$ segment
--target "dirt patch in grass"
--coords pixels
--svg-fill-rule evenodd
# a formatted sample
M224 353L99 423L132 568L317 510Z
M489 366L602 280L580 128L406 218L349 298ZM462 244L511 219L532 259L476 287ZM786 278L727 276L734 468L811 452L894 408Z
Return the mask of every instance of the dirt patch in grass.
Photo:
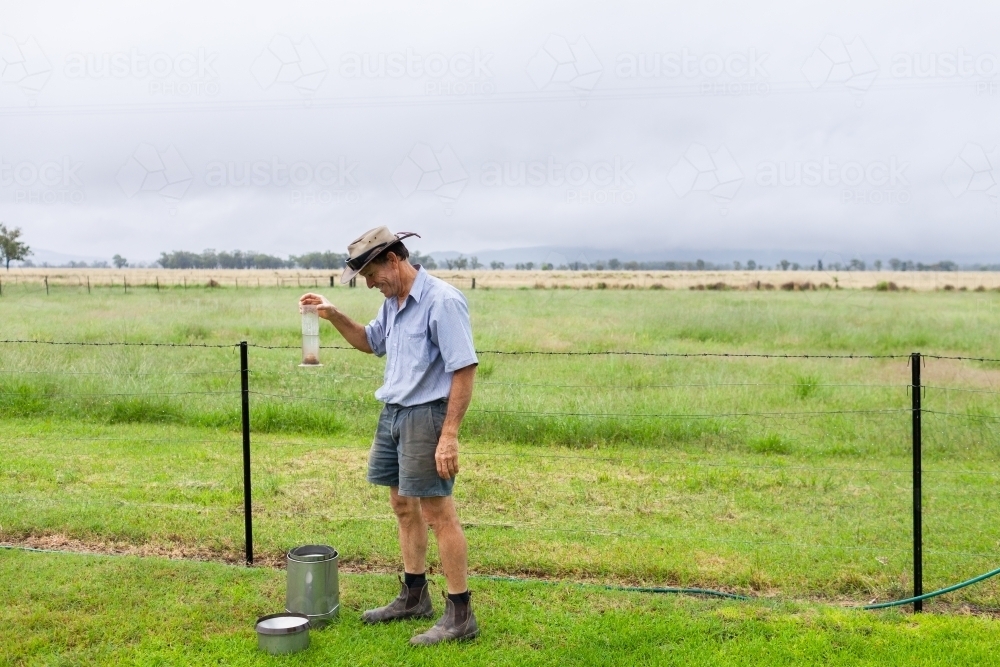
M123 555L147 557L161 557L176 560L189 560L240 564L244 562L243 554L214 550L205 547L172 543L167 544L157 543L136 544L98 539L92 540L83 540L60 534L31 535L18 539L4 538L0 545L53 551L107 555ZM264 553L255 560L255 565L274 567L283 566L283 560Z
M60 534L32 535L17 539L5 538L0 541L0 548L6 547L81 554L151 557L209 562L221 562L233 565L244 564L242 554L177 544L157 544L151 543L139 545L121 542L101 540L83 540ZM517 572L497 573L488 572L470 573L472 577L479 576L494 577L500 581L509 577L512 581L523 580L561 584L574 584L604 586L609 583L588 578L572 581L552 577L543 572L525 568ZM934 600L925 603L925 611L958 615L979 616L1000 620L1000 609L965 603L950 603L946 600ZM397 574L399 568L361 563L339 563L340 572L352 574ZM836 600L810 596L802 600L845 607L852 607L877 601L849 599L839 595ZM254 566L283 569L285 564L284 555L264 554L255 559ZM726 566L725 560L714 556L706 556L698 560L705 570ZM764 586L761 593L752 597L778 601L778 592L772 587ZM636 580L616 582L609 585L637 586L641 587L649 583ZM714 587L728 593L746 593L727 587ZM428 574L441 575L429 567ZM899 608L905 612L910 610L909 606Z

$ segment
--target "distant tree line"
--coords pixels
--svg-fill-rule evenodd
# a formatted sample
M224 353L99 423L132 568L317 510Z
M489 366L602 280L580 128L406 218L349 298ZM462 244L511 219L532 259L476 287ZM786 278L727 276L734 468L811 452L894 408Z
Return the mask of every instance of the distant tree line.
M731 270L735 266L728 264L716 264L702 260L690 261L627 261L623 262L616 258L605 260L600 260L593 262L576 261L558 265L548 262L543 262L537 265L533 262L515 263L513 267L516 270L564 270L576 271L583 270L594 270L598 271L613 270L637 271L642 270ZM491 268L497 270L507 268L504 262L491 262ZM737 262L735 268L740 268Z
M213 249L207 249L200 253L185 251L162 252L156 263L163 268L174 269L276 269L295 268L323 270L344 268L349 255L330 251L308 253L301 255L289 255L287 259L264 253L237 250L217 252ZM417 252L411 252L411 261L421 264L428 268L437 268L434 260Z
M199 253L188 251L163 252L157 262L163 268L176 269L270 269L293 268L298 265L304 268L339 268L344 266L345 256L337 253L324 253L314 252L300 257L290 256L287 260L280 257L254 251L244 251L238 250L217 252L213 249L208 249Z
M818 260L815 264L805 265L783 259L773 265L764 266L751 259L745 262L713 263L699 259L694 261L622 261L612 258L591 262L577 261L557 264L550 262L526 262L509 265L501 261L491 261L489 265L492 270L545 270L648 271L659 270L674 271L777 270L862 271L886 269L896 271L1000 271L1000 264L978 264L962 265L950 260L927 263L893 258L884 263L879 259L870 263L857 258L844 262L825 262ZM163 252L153 265L171 269L283 269L336 270L345 266L348 255L329 251L290 255L286 258L253 251L218 251L208 249L199 253L188 251ZM0 222L0 266L16 260L26 267L35 266L27 257L32 250L19 241L20 229L9 230ZM466 257L462 255L443 260L440 265L430 256L411 250L410 261L429 269L445 268L454 270L479 269L483 267L476 256ZM70 261L66 266L72 268L108 268L107 261ZM117 253L112 260L115 268L130 267L129 261ZM147 266L141 262L138 267Z

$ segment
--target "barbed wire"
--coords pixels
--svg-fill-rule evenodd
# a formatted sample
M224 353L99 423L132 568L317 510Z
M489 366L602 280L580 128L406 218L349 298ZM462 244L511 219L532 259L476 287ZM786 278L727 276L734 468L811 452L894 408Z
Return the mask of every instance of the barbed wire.
M543 416L558 416L639 418L703 419L720 418L751 417L794 417L841 414L872 414L909 413L912 409L906 408L898 408L867 410L798 411L792 412L740 412L695 414L691 413L595 413L573 412L555 412L504 410L498 410L482 408L469 408L468 412L490 413L497 414L513 414Z
M56 434L20 434L12 438L6 435L0 435L0 442L13 440L17 442L29 439L36 440L56 440L63 442L79 441L84 442L118 442L141 443L165 442L178 443L224 444L240 446L241 442L236 435L233 440L224 440L193 438L177 438L173 437L151 438L111 437L68 437Z
M43 398L47 400L52 400L71 397L115 397L126 396L130 397L159 396L202 395L214 395L239 396L239 390L230 390L228 391L190 391L168 392L63 392L48 394L43 397L27 396L18 392L8 392L0 391L0 397L5 396L15 396L32 399L37 398Z
M752 358L775 359L870 359L908 359L910 355L836 354L796 354L774 353L668 353L633 351L539 351L535 350L515 351L493 350L476 350L477 354L517 355L560 356L621 356L699 358Z
M925 358L945 360L957 360L972 361L996 363L1000 363L1000 359L994 358L959 356L935 355L932 354L921 354L921 356Z
M218 374L237 375L241 372L237 369L233 370L178 371L146 372L136 372L126 371L122 372L102 371L77 371L55 370L34 370L0 369L0 373L11 374L42 374L65 375L95 375L100 376L123 377L149 376L160 377L183 375L207 375Z
M619 350L587 351L504 350L477 350L477 354L556 356L624 356L696 358L752 358L775 359L839 359L843 360L864 359L909 359L911 354L808 354L716 352L680 353ZM187 343L153 342L124 342L49 341L34 339L1 339L0 344L36 344L82 346L126 346L171 347L228 348L238 347L240 344ZM921 354L922 358L950 360L961 360L1000 363L1000 359L994 358L947 355ZM249 347L260 349L298 350L301 346L281 345L268 345L257 343L248 343ZM354 346L321 346L321 349L344 350L355 350Z
M301 345L270 345L255 343L248 343L248 347L257 349L270 350L301 350ZM359 351L352 346L324 345L320 345L320 349L335 350L342 350Z
M1 339L0 344L37 344L59 346L85 346L106 347L123 346L146 347L191 348L238 348L239 344L184 343L154 342L94 342L72 341L50 341L30 339Z
M909 354L882 355L866 354L802 354L766 353L676 353L617 350L591 351L554 351L532 350L486 350L476 350L476 354L488 354L518 356L522 355L549 356L622 356L698 358L709 357L732 358L798 359L909 359ZM267 345L251 343L250 347L273 350L298 350L301 346L275 345ZM357 350L351 346L330 345L332 346L320 346L321 349L342 350Z

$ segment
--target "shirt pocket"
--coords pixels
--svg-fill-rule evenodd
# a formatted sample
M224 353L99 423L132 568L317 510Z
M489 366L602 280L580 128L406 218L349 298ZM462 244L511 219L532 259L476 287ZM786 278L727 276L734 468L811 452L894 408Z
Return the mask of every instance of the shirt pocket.
M412 364L413 371L418 372L422 372L426 370L430 363L432 354L431 347L432 343L426 330L422 328L415 331L408 331L404 332L402 344L404 348L401 355L405 359Z

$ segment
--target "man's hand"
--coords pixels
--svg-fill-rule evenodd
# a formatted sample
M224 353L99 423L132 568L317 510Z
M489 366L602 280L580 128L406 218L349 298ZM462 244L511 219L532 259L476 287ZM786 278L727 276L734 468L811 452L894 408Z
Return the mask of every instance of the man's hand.
M324 296L312 293L307 293L300 297L299 304L301 314L303 306L316 306L319 317L331 321L336 309Z
M443 479L449 479L454 477L459 473L458 456L458 441L457 436L442 434L437 445L435 456L438 475Z
M461 423L470 403L477 365L473 364L455 371L453 375L446 416L435 454L436 465L439 476L444 479L449 479L455 477L459 471L458 460L458 434Z

